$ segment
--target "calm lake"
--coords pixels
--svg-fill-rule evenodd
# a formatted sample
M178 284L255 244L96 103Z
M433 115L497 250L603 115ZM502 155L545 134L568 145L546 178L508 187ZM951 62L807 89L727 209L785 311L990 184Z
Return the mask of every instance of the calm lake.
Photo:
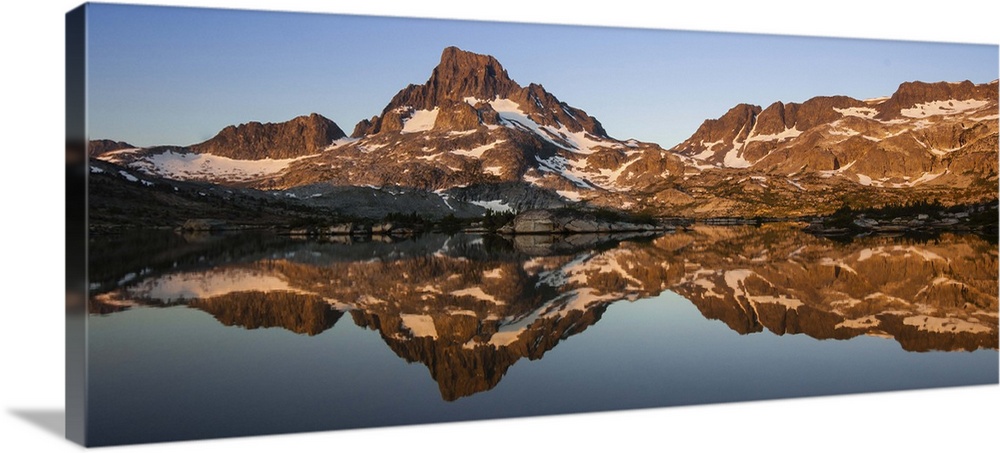
M923 239L874 237L837 241L805 234L792 227L774 224L757 227L700 227L654 237L538 236L425 235L415 239L294 238L261 234L184 236L156 231L133 236L96 236L90 243L88 430L91 441L100 445L349 428L998 383L998 244L974 235L945 234Z

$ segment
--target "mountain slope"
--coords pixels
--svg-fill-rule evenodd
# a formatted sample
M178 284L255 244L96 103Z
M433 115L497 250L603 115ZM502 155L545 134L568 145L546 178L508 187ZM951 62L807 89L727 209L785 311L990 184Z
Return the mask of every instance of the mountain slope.
M428 190L441 190L480 183L518 182L559 191L567 200L578 200L591 191L621 191L648 184L648 179L676 176L683 173L683 164L657 145L612 139L595 118L559 100L540 85L533 84L523 87L513 81L495 58L450 47L443 51L441 60L425 84L408 86L395 95L379 115L359 123L352 134L354 141L333 146L315 160L293 164L289 172L278 182L279 186L292 186L318 181L328 181L338 184L382 186L391 183Z
M765 108L743 104L735 107L718 119L708 120L688 139L670 149L688 163L689 177L681 190L693 198L684 208L688 215L740 216L744 217L828 214L845 204L857 207L927 202L937 199L947 204L977 203L996 199L998 118L997 111L997 80L987 84L904 82L891 97L859 100L844 96L816 97L799 104L777 102Z
M996 176L997 82L979 85L966 81L961 83L903 83L891 97L861 101L846 96L816 97L799 104L776 102L765 109L744 104L735 107L717 120L706 120L691 137L671 149L698 168L749 168L765 174L813 174L827 178L842 177L867 186L900 188L934 183L965 188L971 182L962 175L973 169L986 176ZM970 154L993 154L993 165L988 165Z
M90 145L92 154L103 160L132 168L154 176L184 181L196 181L262 188L274 187L273 178L287 170L291 163L318 155L333 142L347 137L335 122L315 113L279 123L265 123L253 122L224 128L214 137L204 142L188 146L159 146L147 148L137 148L127 144L108 141L92 141Z

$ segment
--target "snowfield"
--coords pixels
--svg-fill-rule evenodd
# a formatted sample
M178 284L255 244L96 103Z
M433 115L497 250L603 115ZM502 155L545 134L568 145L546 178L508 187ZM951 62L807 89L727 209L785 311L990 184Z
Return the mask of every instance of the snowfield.
M531 132L560 148L579 154L592 154L600 148L615 148L623 146L616 142L602 140L584 131L572 132L564 126L559 128L548 126L542 126L530 119L526 113L522 111L517 103L509 99L495 99L488 102L508 127L522 128Z
M433 110L416 110L408 119L404 120L403 128L401 132L406 133L412 133L432 130L435 124L439 109L435 107Z
M953 100L935 101L916 105L908 109L903 109L900 111L901 115L911 118L925 118L930 116L945 115L951 115L981 108L988 104L988 101L980 100L966 100L962 101L951 99Z
M158 176L179 180L222 179L235 182L248 181L280 173L286 169L292 162L311 157L315 155L286 159L239 160L210 154L168 152L141 157L134 161L126 163L127 166Z

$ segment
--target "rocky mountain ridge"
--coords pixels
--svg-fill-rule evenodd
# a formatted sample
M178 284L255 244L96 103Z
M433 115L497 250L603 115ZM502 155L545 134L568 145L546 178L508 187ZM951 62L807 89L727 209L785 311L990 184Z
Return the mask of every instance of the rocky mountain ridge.
M300 116L285 122L277 123L268 123L252 122L224 128L213 138L190 147L193 152L208 154L242 160L279 159L295 158L318 154L333 142L347 136L337 124L319 114L313 113L306 116Z
M977 203L997 198L997 80L987 84L905 82L888 98L859 100L844 96L819 96L800 103L775 102L766 108L740 103L718 119L706 120L690 138L666 151L657 144L611 138L598 120L560 100L537 84L518 85L494 57L448 47L425 83L402 88L377 116L359 122L349 138L334 122L315 113L278 124L251 123L224 128L214 139L187 147L103 150L108 143L92 142L101 159L164 178L201 181L273 191L294 191L317 183L333 186L403 187L443 197L460 189L468 202L514 209L578 204L589 206L690 217L789 217L829 213L844 205L887 205L939 199L948 204ZM546 194L542 205L525 206L522 194L533 191Z
M973 163L981 153L996 152L997 116L997 81L979 85L967 81L959 83L904 82L891 97L863 101L844 96L824 96L812 98L800 104L776 102L765 108L744 104L736 106L718 119L705 121L691 137L671 149L699 169L730 168L752 168L763 173L781 173L791 175L814 174L824 177L845 177L861 185L900 188L929 183L944 175L949 185L961 182L962 175L972 168L985 175L996 174L996 167L978 168Z
M719 119L706 120L692 137L672 148L693 170L683 191L692 197L688 204L695 210L739 216L824 214L845 205L854 207L896 205L942 200L948 204L970 204L997 199L997 81L978 85L967 81L959 83L904 82L891 97L863 100L842 96L812 98L800 104L777 102L765 108L745 104L734 107Z
M520 182L558 192L567 200L578 200L582 191L603 191L624 186L642 185L642 177L679 175L684 170L679 160L655 145L612 139L596 119L560 100L536 83L524 87L513 81L495 58L448 47L442 53L441 59L425 84L408 86L395 95L380 115L357 124L352 135L355 140L331 147L315 169L304 164L294 164L279 185L295 185L308 180L330 180L345 184L383 185L390 180L401 185L434 191L479 184ZM628 178L622 178L621 174L630 165L637 165Z
M99 156L108 152L126 149L134 149L136 147L126 142L103 139L93 140L89 142L87 147L88 155L92 157Z

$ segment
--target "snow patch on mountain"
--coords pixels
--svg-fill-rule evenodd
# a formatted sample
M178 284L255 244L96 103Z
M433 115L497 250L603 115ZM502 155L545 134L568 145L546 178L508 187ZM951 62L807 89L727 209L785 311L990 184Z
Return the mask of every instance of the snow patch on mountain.
M413 112L409 118L405 119L401 132L406 133L412 133L433 130L439 110L436 106L433 110L418 110Z
M519 338L530 326L543 319L562 319L573 311L585 311L591 307L601 303L615 301L624 297L619 293L601 294L591 288L581 288L576 290L565 293L527 315L522 317L507 319L508 324L501 325L497 332L490 337L489 344L497 347L508 346ZM474 347L475 343L471 342L464 347ZM625 297L633 300L634 296L625 296Z
M215 297L233 293L252 290L259 291L287 291L305 294L311 294L291 287L286 281L260 271L244 269L216 269L208 271L177 273L145 280L128 289L131 294L142 294L151 299L167 303L182 300Z
M492 166L488 167L484 167L482 172L489 174L497 176L501 176L503 173L503 167L501 166Z
M436 339L438 336L433 318L429 315L401 314L401 319L403 326L407 328L411 332L414 337L428 337Z
M438 153L422 156L417 156L414 158L418 159L430 161L433 161L440 157L443 153L440 152Z
M470 201L470 203L497 212L512 212L513 208L508 204L502 200L492 200L488 201Z
M499 267L482 273L482 277L485 279L502 279L504 276L503 269Z
M920 257L926 261L940 261L949 262L951 261L931 251L921 247L907 246L895 246L891 247L880 247L863 249L859 253L857 261L859 262L867 260L873 257L880 257L889 258L900 255L904 257L909 257L915 255Z
M826 170L818 172L821 178L828 178L841 175L847 170L853 166L857 161L855 160L835 170Z
M993 115L989 115L980 117L976 117L970 118L970 120L975 121L984 121L995 120L1000 119L1000 115L995 114Z
M803 191L807 191L808 190L795 180L790 179L786 179L787 182L798 189Z
M723 277L727 285L732 291L733 296L737 301L742 300L748 301L755 313L759 304L776 304L784 306L789 309L796 309L804 304L801 300L787 296L782 294L777 296L763 295L755 295L750 293L746 286L746 279L753 276L762 280L770 285L770 283L759 275L748 269L737 269L739 270L727 271Z
M976 333L988 333L991 329L987 326L961 319L949 317L938 317L917 315L904 318L903 325L915 326L919 330L941 333L965 332Z
M947 115L951 115L960 113L971 110L975 110L986 106L989 102L985 100L976 100L972 99L963 101L952 99L951 100L935 101L926 103L918 104L911 108L907 109L901 109L900 115L910 118L925 118L930 116Z
M557 174L568 180L577 186L586 189L595 189L594 185L583 179L580 173L567 168L568 161L565 157L559 156L553 156L545 159L539 158L537 160L540 170Z
M488 150L493 148L497 145L505 142L505 140L498 140L488 144L477 147L470 150L454 150L450 151L451 153L464 156L477 158L481 158L483 153Z
M231 181L248 181L271 175L277 174L285 170L292 162L317 156L313 155L287 159L240 160L209 154L187 153L167 151L162 153L149 155L127 163L127 166L155 175L179 180L220 179Z
M138 178L123 170L120 170L119 173L123 177L130 182L138 182L139 180Z
M897 178L884 177L876 179L864 174L855 174L859 184L866 186L881 188L910 188L930 182L947 173L949 171L945 170L939 173L924 172L918 177L914 179L907 177ZM830 172L823 172L831 174Z
M714 156L715 152L715 147L722 144L723 140L718 140L713 142L707 143L701 142L701 145L705 147L705 150L698 154L690 157L699 160L705 160L710 158Z
M122 157L134 154L141 150L141 148L125 148L127 149L122 149L106 152L100 155L98 158L104 160L113 162L117 162Z
M470 297L497 305L505 305L505 303L488 294L480 287L477 286L454 291L453 290L450 294L454 296L461 297L469 296Z
M333 149L356 142L360 140L359 138L345 137L332 141L329 146L327 146L326 150L330 150Z
M625 146L617 142L603 140L584 131L573 132L564 126L557 128L550 126L541 126L530 118L515 101L508 99L495 99L488 102L508 127L520 128L531 132L559 148L579 154L591 154L602 148L619 148Z
M947 172L947 170L940 173L934 173L926 172L916 179L908 183L907 186L912 187L912 186L924 183L929 182L941 176Z
M746 139L746 142L768 141L778 141L785 140L797 137L802 134L802 132L793 127L794 128L788 128L781 132L780 133L763 135L754 135Z
M619 189L621 188L617 182L618 178L633 164L641 160L641 156L621 164L617 169L600 169L598 173L587 173L588 177L587 179L599 184L602 187L606 189Z
M854 107L842 109L834 107L833 109L844 116L851 116L869 119L873 119L876 114L878 113L876 109L868 107Z
M743 144L742 142L734 142L732 148L724 155L724 166L731 168L745 168L749 167L753 164L748 161L739 154Z
M577 191L561 190L557 190L556 193L560 196L566 199L573 201L580 201L582 198L581 192Z

